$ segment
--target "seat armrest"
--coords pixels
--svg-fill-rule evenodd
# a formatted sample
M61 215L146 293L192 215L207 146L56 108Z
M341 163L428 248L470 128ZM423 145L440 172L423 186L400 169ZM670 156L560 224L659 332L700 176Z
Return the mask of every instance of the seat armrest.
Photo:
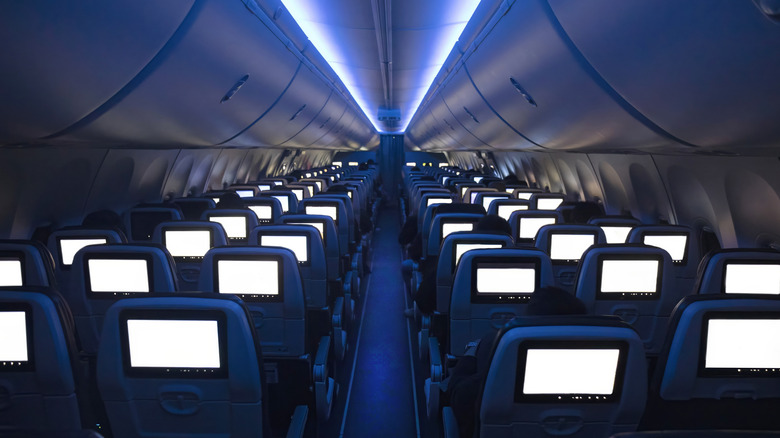
M430 337L428 338L431 381L437 383L442 382L443 378L443 373L442 360L439 341L436 337Z
M457 422L453 411L451 407L445 406L442 412L442 418L444 437L447 438L459 438L459 431Z
M295 408L286 436L286 438L303 438L308 418L308 407L304 405L300 405Z
M330 336L323 336L319 343L314 360L313 369L313 374L315 382L325 382L328 376L328 362L331 339Z

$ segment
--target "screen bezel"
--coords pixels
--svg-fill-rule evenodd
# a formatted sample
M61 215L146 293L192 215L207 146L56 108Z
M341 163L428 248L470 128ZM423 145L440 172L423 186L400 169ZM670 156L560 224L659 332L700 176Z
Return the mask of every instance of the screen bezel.
M154 293L154 277L153 262L151 254L138 254L130 253L110 252L108 253L97 253L85 255L83 268L84 272L85 288L87 296L91 299L116 299L135 296L148 296ZM149 292L96 292L92 291L91 282L91 278L89 270L89 261L94 259L107 260L113 259L118 260L142 260L146 261L147 269L147 279Z
M732 265L780 265L780 261L776 261L755 259L734 259L724 261L722 268L722 274L721 276L722 280L720 288L720 293L731 295L738 295L750 294L750 292L746 292L742 293L738 292L726 292L726 284L727 266ZM776 294L762 294L768 296L776 296L780 295L780 292Z
M676 265L686 265L688 261L689 246L691 239L690 233L683 231L671 231L667 232L655 231L647 231L642 233L642 240L641 242L643 245L656 247L657 246L646 244L645 241L645 236L685 236L686 240L684 248L684 256L682 260L676 260L669 254L673 264Z
M510 294L496 293L481 293L477 291L477 271L481 268L530 268L532 265L535 271L534 292L540 289L541 285L541 259L536 257L511 257L487 256L485 257L476 257L472 260L471 271L471 283L470 287L471 303L478 304L518 304L527 303L530 299L533 292L525 294L515 293Z
M208 231L210 238L210 249L214 248L215 244L215 236L214 229L209 227L197 228L173 226L166 226L161 229L161 238L163 247L170 253L167 248L167 237L166 233L169 231ZM203 256L175 256L171 254L175 261L202 261L205 255ZM217 223L220 227L222 225Z
M307 267L311 266L312 254L312 247L311 236L307 233L286 231L284 232L270 232L264 230L263 232L258 234L256 244L263 247L276 247L278 246L262 245L262 240L263 236L282 236L305 237L306 241L307 261L303 262L298 260L298 266ZM289 249L290 248L280 247L281 248ZM319 234L318 229L316 234Z
M547 246L550 256L551 261L553 264L564 265L577 265L588 248L581 254L580 258L576 259L556 259L552 257L552 253L553 237L557 235L587 235L593 237L593 243L589 247L598 244L598 234L591 231L556 231L554 232L550 232L547 237Z
M774 311L750 311L734 312L712 311L704 314L701 319L701 336L699 348L697 375L699 377L729 377L752 378L777 378L780 374L780 368L772 369L718 368L706 368L706 351L709 325L709 321L713 319L780 319L780 312Z
M241 255L216 254L213 258L212 262L213 292L222 294L219 290L219 270L218 265L219 261L277 261L279 294L230 294L238 297L243 301L249 303L276 303L284 301L284 272L283 257L276 255Z
M22 286L0 286L1 287L19 287L27 285L26 262L26 258L25 254L21 251L0 251L0 260L14 261L18 261L20 264Z
M520 342L518 347L516 376L514 396L514 403L560 403L564 404L577 403L616 403L621 399L629 347L625 341L613 340L585 340L581 341L559 340L528 340ZM524 394L523 391L527 354L530 349L619 349L619 354L612 394L608 395L578 394Z
M663 263L663 258L660 254L646 255L631 254L627 255L619 255L603 254L598 256L597 261L597 270L595 296L597 300L624 300L628 301L639 300L659 300L662 292L662 283L664 266ZM653 293L637 292L610 292L606 293L601 291L602 283L602 275L603 263L605 260L610 261L630 261L634 260L643 261L658 261L658 268L656 280L656 291Z
M128 309L120 312L119 319L119 324L123 369L126 376L140 378L195 378L199 379L206 378L228 378L228 355L227 316L220 310L172 310L168 309L162 310L150 309L146 310L134 309ZM132 367L130 362L129 337L127 321L131 319L164 320L179 320L186 321L190 320L217 321L220 359L220 367L203 369L160 367Z
M17 312L24 312L25 316L26 333L27 337L27 355L28 359L23 363L14 364L14 362L0 362L0 373L9 372L28 372L35 371L34 331L34 325L33 320L34 316L32 307L29 303L17 302L7 302L5 303L0 303L0 311Z

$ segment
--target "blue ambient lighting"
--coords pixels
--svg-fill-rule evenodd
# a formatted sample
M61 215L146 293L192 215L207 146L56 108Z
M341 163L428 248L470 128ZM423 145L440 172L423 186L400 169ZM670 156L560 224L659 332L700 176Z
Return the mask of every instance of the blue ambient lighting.
M406 129L462 32L481 0L460 0L440 9L440 34L431 41L426 42L434 47L420 64L426 66L419 69L420 74L417 79L415 90L411 92L412 99L402 99L409 104L400 110L402 115L399 130L388 132L379 126L377 115L379 102L374 102L372 106L359 92L359 88L349 67L349 60L340 43L330 31L326 18L320 15L326 13L320 10L321 3L317 0L282 0L283 4L300 27L341 80L355 101L378 132L383 133L403 133Z

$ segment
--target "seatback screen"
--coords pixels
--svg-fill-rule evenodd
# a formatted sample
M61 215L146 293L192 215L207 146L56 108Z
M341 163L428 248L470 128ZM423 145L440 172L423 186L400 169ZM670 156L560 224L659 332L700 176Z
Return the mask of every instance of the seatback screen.
M725 293L772 294L780 294L780 264L748 263L727 263L725 269L723 290Z
M282 212L285 213L289 211L289 198L288 196L280 195L271 196L276 199L280 201Z
M21 260L17 259L0 258L0 286L23 286L23 273Z
M474 224L472 223L461 223L447 222L443 222L441 226L442 233L441 237L442 241L450 234L454 232L465 231L472 231Z
M546 225L555 224L558 220L554 217L521 217L519 220L519 233L518 237L524 239L535 239L537 233L540 228Z
M550 235L550 242L549 249L551 259L557 261L566 261L575 262L579 260L587 249L595 243L595 236L591 234L574 234L554 233Z
M291 188L291 192L294 194L298 201L304 199L304 189L302 188Z
M518 367L524 368L520 400L525 396L546 396L558 401L571 402L605 401L614 398L621 355L620 349L616 348L529 348L525 353L525 363L518 363Z
M703 329L705 330L703 364L699 369L705 374L738 375L775 375L780 374L780 339L777 335L780 331L780 314L769 314L723 315L715 313L705 316Z
M663 249L669 253L673 261L678 262L682 262L686 259L687 239L687 235L681 234L677 234L673 235L645 235L642 242L646 245L658 247Z
M217 265L215 278L217 291L220 293L240 295L245 301L263 301L281 296L281 263L277 260L224 259L216 260Z
M298 262L303 263L308 262L308 237L304 235L260 235L260 245L270 247L280 247L290 249L295 255Z
M496 249L503 248L504 244L502 243L455 243L454 246L455 261L453 267L457 267L461 257L465 252L476 249Z
M536 271L532 266L526 267L520 267L508 265L507 267L478 267L476 271L476 292L480 294L532 294L536 288Z
M452 203L452 199L450 198L429 198L428 197L426 206L429 207L432 205L437 204L448 204Z
M31 344L29 337L32 335L28 332L28 319L30 315L24 310L12 310L0 310L0 371L5 370L19 370L30 362Z
M247 220L245 216L210 216L208 221L220 223L226 232L228 238L233 239L247 239Z
M632 226L622 226L602 225L600 227L606 236L606 240L608 244L620 244L625 243L629 234L632 229Z
M273 210L271 206L267 205L253 205L247 207L254 212L258 219L259 220L273 220Z
M558 208L562 204L563 200L562 198L538 198L536 202L538 202L536 206L537 210L554 210Z
M164 245L173 257L189 257L202 258L212 246L212 241L211 230L164 230Z
M529 206L521 204L505 204L497 206L497 214L501 217L508 221L512 213L516 211L527 210Z
M89 292L107 296L134 293L148 293L151 289L150 261L146 259L112 258L89 258L87 262L87 288Z
M84 247L91 245L107 244L107 238L59 238L59 249L61 260L61 266L68 266L72 265L75 254Z
M314 227L319 231L321 237L324 241L324 224L321 222L288 222L289 225L306 225Z
M660 261L656 259L602 259L600 262L598 282L598 297L606 299L625 298L651 298L656 297L659 289L661 276L660 267Z
M488 211L492 202L497 200L508 199L504 196L488 196L486 195L482 197L482 203L485 210Z
M254 196L254 192L253 190L245 189L238 189L240 190L236 190L236 193L239 197L244 198L252 197Z
M307 205L305 209L305 213L311 215L322 215L330 217L334 222L338 222L338 211L337 206Z

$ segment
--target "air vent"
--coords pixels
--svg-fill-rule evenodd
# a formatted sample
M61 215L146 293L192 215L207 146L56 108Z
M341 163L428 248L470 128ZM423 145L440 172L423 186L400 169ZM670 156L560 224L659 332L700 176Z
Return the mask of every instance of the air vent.
M515 79L510 77L510 81L512 84L516 89L525 99L528 103L534 107L537 107L537 103L535 101L531 96Z
M306 105L305 103L304 105L299 108L291 117L288 121L292 121L305 109Z
M235 94L247 81L249 77L249 74L246 74L224 95L220 101L221 104L231 99Z
M466 113L470 116L470 118L478 124L480 123L478 119L475 117L473 113L472 113L464 106L463 108Z

